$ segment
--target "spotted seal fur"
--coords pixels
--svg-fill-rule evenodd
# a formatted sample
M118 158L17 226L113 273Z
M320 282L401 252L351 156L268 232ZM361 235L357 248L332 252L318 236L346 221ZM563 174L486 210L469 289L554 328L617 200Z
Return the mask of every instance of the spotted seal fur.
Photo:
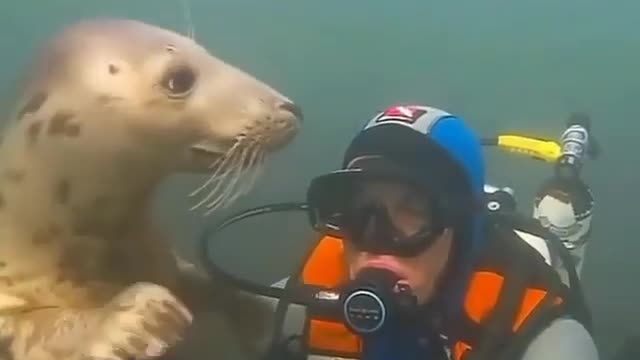
M231 329L248 348L260 340L264 330L261 323L248 323L265 315L258 303L206 278L178 258L151 220L151 201L159 184L170 175L179 172L210 174L209 180L196 193L206 194L198 205L212 211L228 204L250 188L267 155L287 145L295 137L302 119L300 108L283 95L251 75L216 57L193 39L164 28L134 20L103 18L76 22L53 36L29 65L0 148L0 337L15 360L140 359L158 357L179 342L197 312L215 306L228 316Z

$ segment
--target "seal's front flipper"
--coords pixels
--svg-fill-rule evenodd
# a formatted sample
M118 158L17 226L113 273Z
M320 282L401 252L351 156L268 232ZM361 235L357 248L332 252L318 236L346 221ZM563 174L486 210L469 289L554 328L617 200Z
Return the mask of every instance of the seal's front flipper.
M164 354L180 342L192 321L192 316L189 310L166 288L150 283L138 283L128 287L103 308L99 310L101 314L99 325L93 330L82 352L90 358L126 360L131 359L152 359Z
M29 304L25 299L17 297L11 294L5 293L0 293L0 316L8 315L13 314L24 311L24 310L29 308Z
M1 322L2 326L0 330L2 337L4 349L0 349L7 359L20 360L36 359L43 360L80 360L82 356L82 347L90 338L91 329L96 329L100 321L100 312L95 309L76 309L45 308L12 315L4 316Z
M103 307L79 309L43 308L11 316L0 317L0 332L3 338L10 339L8 347L13 360L76 360L99 359L121 360L136 359L150 359L160 356L179 342L191 320L191 316L184 306L165 288L151 283L137 283L127 288Z

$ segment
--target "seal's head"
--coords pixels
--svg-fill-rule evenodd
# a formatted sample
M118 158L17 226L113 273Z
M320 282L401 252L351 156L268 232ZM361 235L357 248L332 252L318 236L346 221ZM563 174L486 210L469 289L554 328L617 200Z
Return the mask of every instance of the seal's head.
M136 178L144 180L147 174L156 179L163 175L178 171L214 173L206 185L225 179L236 183L247 171L259 169L265 155L289 143L297 132L302 116L300 108L280 93L250 75L218 58L190 38L165 29L137 21L117 19L95 19L74 24L52 38L30 69L14 115L26 136L27 146L45 156L55 153L56 159L64 158L65 163L82 166L88 162L105 169L108 162L118 158L120 170L137 172ZM218 186L216 199L207 198L211 209L234 197L228 186Z

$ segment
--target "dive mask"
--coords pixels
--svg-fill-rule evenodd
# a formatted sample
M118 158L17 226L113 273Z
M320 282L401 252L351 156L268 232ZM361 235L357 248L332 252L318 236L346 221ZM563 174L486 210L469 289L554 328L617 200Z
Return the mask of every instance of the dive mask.
M354 187L350 194L343 194L343 200L334 207L311 205L312 223L315 229L324 233L347 240L359 250L375 253L408 257L415 256L430 246L445 229L436 203L428 198L423 191L410 192L406 201L413 204L397 205L389 205L375 199L369 199L365 201L358 201L360 187Z

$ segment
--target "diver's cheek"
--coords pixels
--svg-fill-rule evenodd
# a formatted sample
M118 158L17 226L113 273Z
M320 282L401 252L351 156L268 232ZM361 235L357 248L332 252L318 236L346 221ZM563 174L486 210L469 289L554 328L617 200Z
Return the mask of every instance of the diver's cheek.
M350 266L349 269L349 280L354 280L359 270L359 269L354 266Z
M344 257L346 266L348 271L349 279L351 280L355 279L356 275L361 269L364 261L359 259L356 252L345 250Z
M352 246L349 242L345 242L343 255L344 263L347 269L350 280L353 280L365 265L367 256L366 253L359 251Z

